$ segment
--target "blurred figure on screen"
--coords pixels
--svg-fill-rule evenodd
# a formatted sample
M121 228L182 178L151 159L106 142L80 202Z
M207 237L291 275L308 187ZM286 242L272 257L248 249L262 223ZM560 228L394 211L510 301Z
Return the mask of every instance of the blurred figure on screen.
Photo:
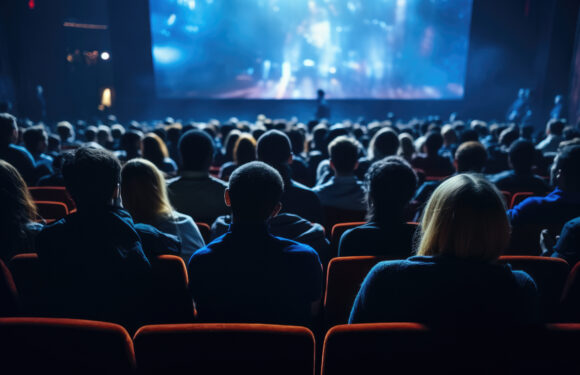
M330 108L325 98L325 91L321 89L320 88L317 92L317 107L315 115L316 120L329 119L330 119Z

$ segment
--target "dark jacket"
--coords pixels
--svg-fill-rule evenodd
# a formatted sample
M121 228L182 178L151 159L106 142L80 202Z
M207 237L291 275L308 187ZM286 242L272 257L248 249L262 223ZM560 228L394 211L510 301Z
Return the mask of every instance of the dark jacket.
M395 223L388 225L381 225L374 222L370 222L347 231L341 237L339 245L339 256L377 256L392 257L392 259L404 259L412 255L413 249L413 242L416 226L403 223Z

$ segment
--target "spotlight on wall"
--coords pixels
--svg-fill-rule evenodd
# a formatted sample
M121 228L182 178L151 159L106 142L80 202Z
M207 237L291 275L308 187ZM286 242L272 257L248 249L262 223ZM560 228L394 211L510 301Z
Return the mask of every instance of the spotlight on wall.
M105 51L100 54L101 59L105 61L109 60L110 58L111 57L109 52L108 52Z

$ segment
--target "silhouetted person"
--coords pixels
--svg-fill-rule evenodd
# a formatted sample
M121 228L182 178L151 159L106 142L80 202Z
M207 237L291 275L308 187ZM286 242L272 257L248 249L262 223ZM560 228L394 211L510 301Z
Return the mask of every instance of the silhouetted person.
M24 148L15 144L18 137L18 129L15 117L7 113L0 113L0 158L6 161L16 168L28 185L32 186L36 183L35 164L33 156Z
M331 113L328 103L325 98L325 93L322 89L318 89L320 90L317 90L317 100L316 98L317 107L315 115L315 119L318 120L326 119L330 119Z

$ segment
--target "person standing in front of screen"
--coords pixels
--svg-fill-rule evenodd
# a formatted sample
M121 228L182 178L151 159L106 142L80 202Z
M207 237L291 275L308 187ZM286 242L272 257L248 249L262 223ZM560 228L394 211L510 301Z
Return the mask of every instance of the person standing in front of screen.
M319 121L323 119L330 119L330 108L325 98L325 93L322 89L318 89L317 92L317 107L315 115L315 119Z

